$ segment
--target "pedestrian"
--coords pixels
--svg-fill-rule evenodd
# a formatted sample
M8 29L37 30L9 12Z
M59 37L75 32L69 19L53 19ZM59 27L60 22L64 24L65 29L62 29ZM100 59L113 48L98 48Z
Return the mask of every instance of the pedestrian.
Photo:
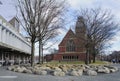
M115 63L117 61L114 59L112 59L112 62Z
M5 57L5 61L3 65L5 66L9 65L9 58Z

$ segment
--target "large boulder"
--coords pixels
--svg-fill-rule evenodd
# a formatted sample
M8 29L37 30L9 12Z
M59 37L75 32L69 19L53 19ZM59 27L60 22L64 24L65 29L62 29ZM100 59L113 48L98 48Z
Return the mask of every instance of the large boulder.
M46 66L42 67L39 67L40 70L51 70L51 68L49 67L44 67Z
M12 71L14 68L14 66L11 66L7 67L7 70Z
M112 68L116 71L118 71L118 68L114 66Z
M85 65L83 66L87 69L91 68L89 67L91 66Z
M93 65L91 65L89 69L95 71L97 71L97 66Z
M22 72L21 68L20 67L19 65L18 67L14 67L13 71L16 72Z
M116 72L116 70L114 69L110 69L111 74L112 73Z
M79 76L77 72L75 71L73 71L69 74L72 76Z
M82 69L84 71L86 69L83 65L78 69Z
M106 67L102 67L104 68L98 68L97 72L100 73L106 73L106 74L110 73L110 70Z
M65 73L62 71L53 71L52 75L55 76L65 76Z
M68 73L68 68L67 67L63 67L61 68L63 72Z
M39 75L46 75L47 73L47 71L43 70L34 70L33 73Z
M11 66L7 68L7 69L12 71L22 73L25 69L26 71L26 68L22 66L23 67L17 66L18 67L14 66Z
M118 71L118 68L114 66L104 66L108 68L109 68L110 72L112 73Z
M41 74L41 70L34 69L33 72L35 74L40 75Z
M83 74L83 69L81 69L77 71L79 76L82 76Z
M25 69L19 68L17 68L16 72L22 73L24 70Z
M57 71L61 71L63 70L58 67L55 67L54 70Z
M36 66L32 67L36 70L40 70L40 67Z
M83 70L80 70L76 71L78 70L74 70L70 72L70 75L73 76L81 76L83 74Z
M97 74L97 72L92 70L87 70L86 73L87 75L92 76L96 76Z
M23 70L27 70L27 68L26 67L21 67L21 73L25 71ZM20 71L19 70L19 72L20 72Z
M113 70L118 71L118 68L114 66L105 66L110 69L115 69Z
M33 72L31 70L27 69L22 72L25 73L32 74Z
M33 71L35 69L32 67L26 67L26 69Z
M47 75L47 71L41 71L40 75Z
M3 64L0 64L0 68L2 65Z

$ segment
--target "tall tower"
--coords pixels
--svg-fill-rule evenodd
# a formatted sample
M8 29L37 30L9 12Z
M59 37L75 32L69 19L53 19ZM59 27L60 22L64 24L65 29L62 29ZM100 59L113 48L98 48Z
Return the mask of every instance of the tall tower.
M81 38L85 38L86 29L84 21L84 19L81 15L80 18L79 16L76 23L75 32L77 37Z

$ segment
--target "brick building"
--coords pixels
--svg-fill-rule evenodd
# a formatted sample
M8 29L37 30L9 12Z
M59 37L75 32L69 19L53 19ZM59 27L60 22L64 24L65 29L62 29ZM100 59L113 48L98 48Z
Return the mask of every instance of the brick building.
M59 45L59 49L57 54L46 55L45 57L46 61L56 60L59 61L76 61L85 60L85 52L86 54L85 45L85 28L83 22L83 18L81 17L79 17L76 23L75 30L75 32L73 32L70 28L69 30L65 36L62 40L60 44Z

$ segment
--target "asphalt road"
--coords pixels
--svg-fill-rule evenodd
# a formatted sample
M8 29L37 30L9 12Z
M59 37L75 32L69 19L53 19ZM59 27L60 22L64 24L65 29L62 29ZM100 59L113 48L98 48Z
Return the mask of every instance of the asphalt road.
M45 76L37 75L26 74L13 72L6 70L2 67L0 67L0 81L120 81L120 71L119 71L115 73L107 74L100 74L96 76L84 76L86 75L78 77L73 76L69 76L59 77L48 75ZM120 70L120 64L114 64L115 67L116 65L119 69Z

